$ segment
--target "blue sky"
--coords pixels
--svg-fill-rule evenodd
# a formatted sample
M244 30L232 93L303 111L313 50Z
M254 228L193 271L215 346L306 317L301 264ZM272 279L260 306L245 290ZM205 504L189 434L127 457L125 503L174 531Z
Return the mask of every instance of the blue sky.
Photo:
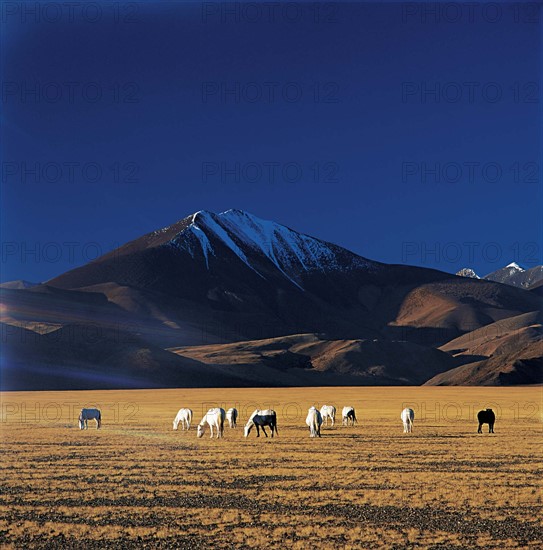
M291 3L290 13L282 4L272 12L241 4L153 2L120 4L101 4L101 11L54 12L51 3L41 3L38 12L19 13L13 7L0 13L2 102L1 150L2 164L2 280L23 279L41 282L142 234L167 225L195 211L240 208L342 246L378 261L419 265L453 272L467 265L483 275L514 260L528 268L541 262L541 14L502 3L497 12L450 3L456 11L433 13L420 4L365 3L315 4Z

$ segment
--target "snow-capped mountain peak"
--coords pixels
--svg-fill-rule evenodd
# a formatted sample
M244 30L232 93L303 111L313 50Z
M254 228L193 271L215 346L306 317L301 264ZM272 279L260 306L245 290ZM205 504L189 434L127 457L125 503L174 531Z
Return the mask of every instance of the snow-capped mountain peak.
M174 246L187 251L195 258L201 253L209 270L211 257L217 257L219 248L226 247L240 260L261 277L266 278L260 267L263 261L271 263L273 267L297 286L303 290L302 275L305 272L319 271L324 272L359 268L376 269L380 264L366 260L340 247L295 231L278 223L262 219L242 210L231 209L217 214L202 209L186 219L191 221L169 242Z
M457 276L460 276L469 278L480 279L480 278L473 269L469 268L463 268L456 273Z
M504 267L486 275L484 279L522 288L528 288L538 282L543 278L543 267L540 265L525 270L517 262L512 262Z

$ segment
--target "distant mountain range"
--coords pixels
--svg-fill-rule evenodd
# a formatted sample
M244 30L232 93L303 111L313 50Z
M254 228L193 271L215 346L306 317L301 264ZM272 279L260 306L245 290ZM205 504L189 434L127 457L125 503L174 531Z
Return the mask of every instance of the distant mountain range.
M519 288L530 289L538 287L543 281L543 266L536 266L526 270L513 261L506 266L495 271L481 278L487 280L497 282L514 286ZM464 268L456 273L460 276L479 279L480 278L471 268Z
M442 347L466 334L508 319L539 311L542 301L539 294L488 280L457 276L435 270L402 265L389 265L364 258L343 248L237 209L217 214L201 210L169 226L143 236L83 266L67 272L41 285L2 287L2 388L7 389L137 387L169 387L271 385L419 384L494 354L460 353ZM533 351L521 351L515 361L527 360L528 384L542 375L538 366L530 367ZM488 377L480 383L508 383L499 378ZM491 369L511 368L499 361ZM468 375L461 383L471 383Z
M13 289L26 289L31 288L41 283L33 283L28 281L22 280L13 280L15 281L11 281L5 282L0 284L0 288Z

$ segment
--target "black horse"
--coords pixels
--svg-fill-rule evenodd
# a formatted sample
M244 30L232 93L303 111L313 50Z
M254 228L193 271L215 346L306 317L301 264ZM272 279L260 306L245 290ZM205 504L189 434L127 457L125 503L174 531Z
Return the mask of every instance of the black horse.
M477 416L479 424L478 429L478 433L482 433L482 424L489 424L489 433L494 433L495 414L492 409L487 409L479 412Z
M274 430L276 435L278 434L277 427L276 413L272 410L267 410L263 411L256 411L252 416L247 423L245 427L245 437L248 436L253 426L256 426L257 433L257 437L260 437L260 427L267 438L268 436L266 432L265 426L269 426L271 431L271 437L274 438Z

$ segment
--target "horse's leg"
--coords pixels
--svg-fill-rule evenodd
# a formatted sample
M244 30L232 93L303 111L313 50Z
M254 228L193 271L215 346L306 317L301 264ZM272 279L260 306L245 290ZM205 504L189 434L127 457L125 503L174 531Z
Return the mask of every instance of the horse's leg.
M479 423L478 428L478 433L482 433L482 423Z
M264 426L262 426L262 430L264 434L266 437L267 438L268 436Z
M257 437L260 437L260 429L258 424L255 424L257 433Z

